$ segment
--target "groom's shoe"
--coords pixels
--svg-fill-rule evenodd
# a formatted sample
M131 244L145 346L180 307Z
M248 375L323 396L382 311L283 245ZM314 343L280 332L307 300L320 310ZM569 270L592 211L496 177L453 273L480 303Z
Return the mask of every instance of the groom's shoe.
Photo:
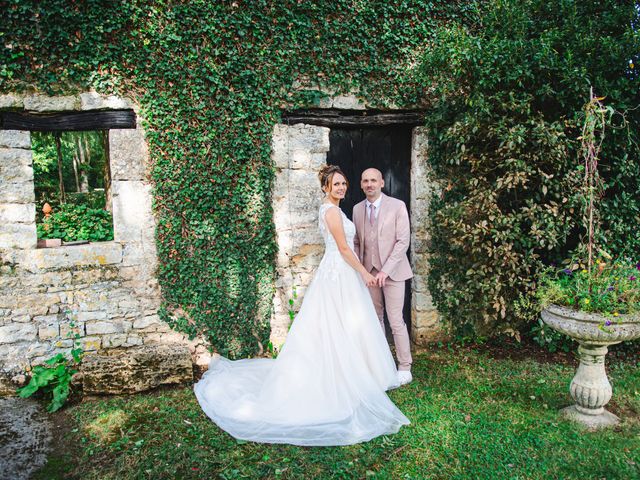
M401 371L398 371L398 381L400 386L410 383L412 380L412 375L410 371L403 370L399 370Z

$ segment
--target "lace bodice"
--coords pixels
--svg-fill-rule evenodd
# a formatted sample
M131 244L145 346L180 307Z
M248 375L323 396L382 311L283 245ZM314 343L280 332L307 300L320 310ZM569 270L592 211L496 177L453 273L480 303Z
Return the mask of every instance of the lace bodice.
M319 214L319 228L325 243L325 257L334 254L340 255L336 242L329 230L328 230L325 219L325 215L329 208L339 208L330 204L324 203L320 205ZM341 209L339 209L342 219L346 239L348 244L353 251L354 248L354 239L356 232L355 225L349 220Z

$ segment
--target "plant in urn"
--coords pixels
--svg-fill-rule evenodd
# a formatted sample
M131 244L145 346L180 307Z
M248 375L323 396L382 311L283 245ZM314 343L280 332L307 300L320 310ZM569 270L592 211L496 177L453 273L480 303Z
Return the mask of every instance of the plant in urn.
M537 291L537 297L543 309L541 315L542 321L554 329L570 337L579 343L578 351L580 363L570 386L570 392L575 404L562 410L563 414L591 428L597 428L619 423L619 418L604 408L612 396L612 388L606 374L605 361L608 346L640 337L640 264L628 259L614 259L605 250L596 245L597 211L594 204L602 194L603 188L597 169L598 156L606 122L606 116L613 111L603 106L591 91L591 98L585 109L585 122L581 136L584 177L583 199L585 204L584 215L587 239L576 258L567 261L563 268L549 268L542 273Z

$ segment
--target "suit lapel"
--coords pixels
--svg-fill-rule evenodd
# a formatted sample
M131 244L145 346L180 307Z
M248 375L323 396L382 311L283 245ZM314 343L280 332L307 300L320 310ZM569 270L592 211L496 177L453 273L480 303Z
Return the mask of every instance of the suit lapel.
M357 205L357 207L359 210L359 219L358 223L359 223L357 230L357 234L359 238L360 248L360 252L356 252L361 256L363 250L364 240L364 234L366 211L366 200Z
M377 220L378 234L378 241L380 240L382 232L382 225L385 218L387 208L385 208L386 206L386 195L382 193L381 195L381 199L378 216Z

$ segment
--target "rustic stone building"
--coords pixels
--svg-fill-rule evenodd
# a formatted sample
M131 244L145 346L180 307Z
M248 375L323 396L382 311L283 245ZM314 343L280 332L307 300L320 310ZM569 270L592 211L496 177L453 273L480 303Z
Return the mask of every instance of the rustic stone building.
M111 129L108 136L114 230L115 240L54 248L37 248L33 167L30 131L0 130L0 392L12 393L22 373L58 352L70 351L74 335L88 356L110 350L138 355L140 362L150 362L160 370L167 369L168 379L176 373L170 365L178 357L190 359L184 336L172 330L157 317L161 294L154 274L157 263L154 233L155 225L151 209L151 187L147 176L148 152L139 118L134 129ZM0 110L13 112L62 113L132 109L133 105L126 99L87 94L60 97L5 95L0 97ZM191 378L191 368L185 369L183 360L180 379ZM167 351L166 344L176 348Z
M132 129L109 129L108 147L113 203L114 241L37 249L33 170L30 131L0 129L0 393L11 393L24 372L60 351L68 351L72 346L71 334L77 334L79 343L87 353L85 388L97 392L134 391L164 383L191 379L190 362L205 364L209 357L202 342L189 341L159 319L160 293L155 274L157 261L151 185L148 176L148 154L140 118ZM276 291L272 324L272 342L278 346L284 341L290 320L289 303L295 288L297 296L293 309L297 308L322 254L321 238L317 229L317 212L321 198L316 175L320 166L328 161L331 128L299 122L275 125L273 135L272 156L277 173L273 201L278 246ZM411 258L415 272L411 295L411 338L419 345L440 337L442 331L426 285L428 266L425 247L428 240L427 215L431 190L426 167L427 139L421 126L410 130L409 200L412 229ZM0 112L57 113L136 110L135 105L123 98L101 96L91 92L76 96L0 95ZM100 386L94 375L107 368L114 368L135 385ZM353 96L331 98L322 106L345 111L364 111L365 107ZM134 368L150 373L148 381L129 374ZM357 188L357 179L352 179L352 188Z

